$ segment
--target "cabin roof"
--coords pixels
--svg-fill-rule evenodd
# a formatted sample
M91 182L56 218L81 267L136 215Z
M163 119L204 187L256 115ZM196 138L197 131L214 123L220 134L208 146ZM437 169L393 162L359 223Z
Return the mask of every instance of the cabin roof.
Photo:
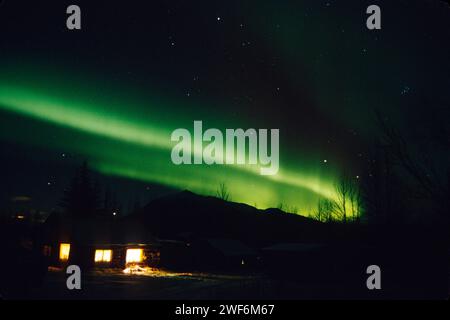
M75 219L65 216L60 215L58 216L49 217L47 227L47 239L61 242L69 241L73 243L77 243L83 245L95 245L100 246L105 245L153 244L157 243L156 239L140 225L107 219L100 217L96 217L88 219Z

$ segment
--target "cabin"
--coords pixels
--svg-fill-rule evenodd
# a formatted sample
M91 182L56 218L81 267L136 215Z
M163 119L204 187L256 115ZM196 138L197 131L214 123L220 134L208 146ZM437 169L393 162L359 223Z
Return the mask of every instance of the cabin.
M132 266L153 267L158 267L160 262L160 244L143 230L137 226L131 226L126 223L118 224L114 221L104 218L74 219L57 214L53 214L45 223L40 245L43 255L47 257L50 266L63 267L67 265L74 264L86 269L97 268L116 268L125 269Z
M63 266L72 264L76 264L83 268L118 268L123 269L136 266L149 267L158 267L160 258L159 244L154 243L81 243L76 241L70 242L59 243L59 249L57 245L56 257L50 256L54 266Z

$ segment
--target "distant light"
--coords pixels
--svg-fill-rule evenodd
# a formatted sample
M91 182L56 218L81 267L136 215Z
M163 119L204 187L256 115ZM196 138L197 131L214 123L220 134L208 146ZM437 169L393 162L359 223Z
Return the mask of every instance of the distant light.
M117 213L115 212L113 212L113 216L116 216Z

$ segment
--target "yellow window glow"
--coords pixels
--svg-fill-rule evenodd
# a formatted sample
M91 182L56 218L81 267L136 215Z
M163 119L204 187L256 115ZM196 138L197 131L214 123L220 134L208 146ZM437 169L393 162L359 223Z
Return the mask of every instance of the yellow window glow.
M60 248L59 259L62 261L67 261L69 259L70 249L70 244L66 243L62 243L60 244Z
M112 257L112 250L104 250L103 255L103 261L108 262L110 262Z
M138 263L143 261L143 249L127 249L126 258L126 263Z
M112 254L112 250L96 250L95 253L95 262L110 262L111 260Z

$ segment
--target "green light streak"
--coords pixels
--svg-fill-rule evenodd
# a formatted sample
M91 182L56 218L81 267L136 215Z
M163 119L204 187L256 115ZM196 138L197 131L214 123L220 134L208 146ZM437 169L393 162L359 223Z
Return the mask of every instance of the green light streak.
M318 199L323 197L334 199L333 175L324 175L320 170L302 169L301 165L289 166L289 162L281 157L279 174L272 176L261 176L257 166L241 165L188 165L174 166L170 159L170 152L174 144L170 139L170 135L182 118L182 122L192 125L193 121L188 114L181 115L174 121L162 124L151 118L141 117L136 110L147 108L143 106L136 106L127 114L100 101L90 101L86 99L51 95L38 87L31 88L0 81L0 109L30 119L38 120L39 126L34 132L39 132L39 128L57 126L84 138L79 141L68 141L62 137L50 146L42 135L20 132L8 132L9 135L25 136L27 142L81 153L89 157L95 169L105 174L120 176L143 181L160 183L181 189L185 188L206 195L214 195L220 182L225 182L230 189L233 201L246 203L261 208L275 207L281 203L288 206L298 208L300 214L307 214L316 206ZM170 104L151 105L151 109L160 120L161 114L170 109ZM281 149L284 142L280 141Z
M0 102L3 109L48 122L65 126L69 128L80 130L89 133L126 142L139 144L151 147L167 148L167 135L160 132L148 126L136 122L124 121L116 115L110 112L96 110L94 106L76 104L66 101L59 101L53 98L40 95L33 92L5 85L0 86Z

